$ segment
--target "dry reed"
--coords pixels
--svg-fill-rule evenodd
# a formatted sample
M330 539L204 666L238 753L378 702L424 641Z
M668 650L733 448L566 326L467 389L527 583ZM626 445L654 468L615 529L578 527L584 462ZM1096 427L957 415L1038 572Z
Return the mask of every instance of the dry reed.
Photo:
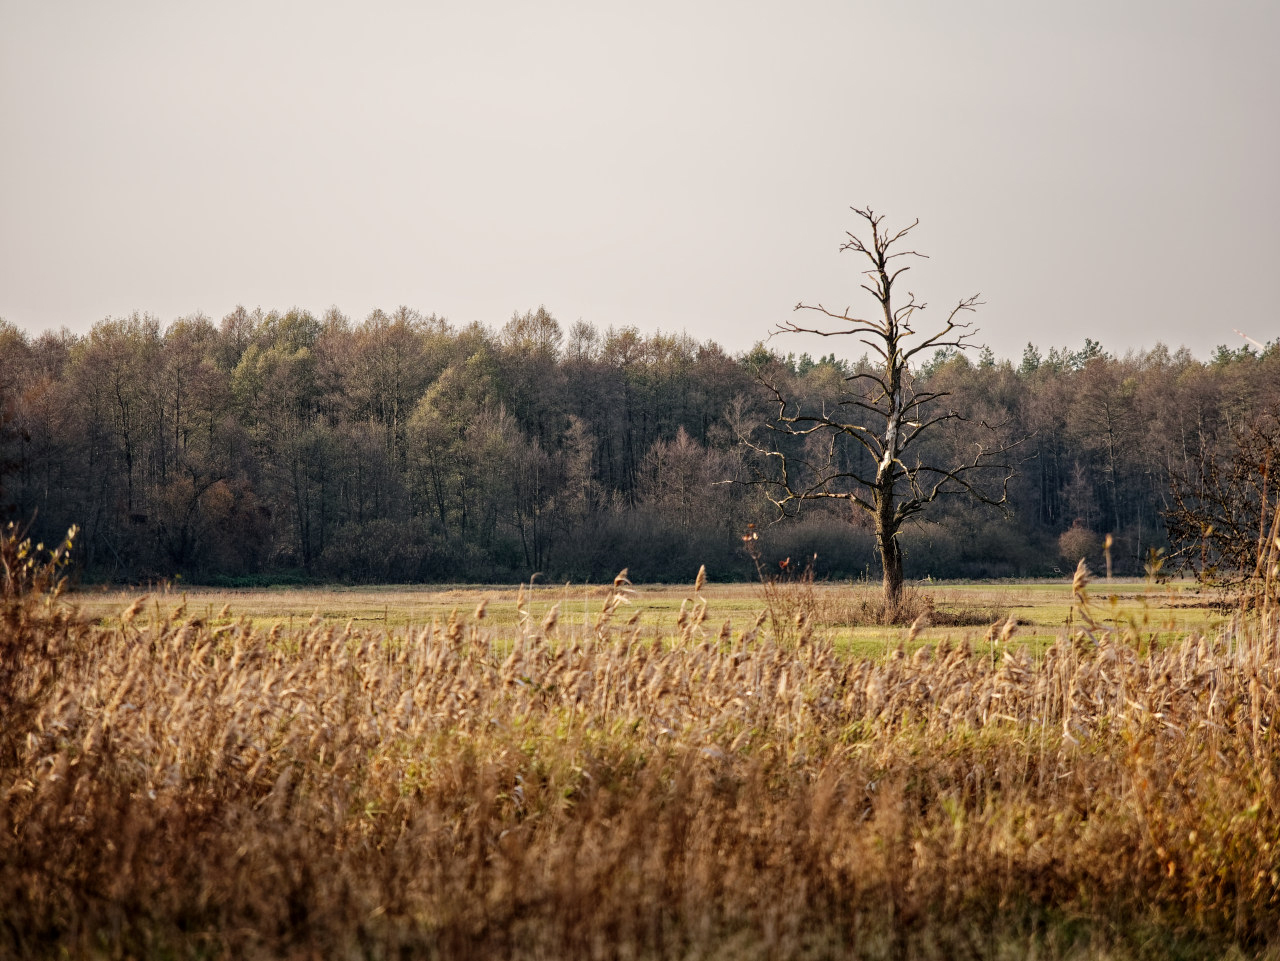
M137 611L112 630L79 625L39 588L5 596L5 644L19 666L8 689L0 775L0 954L17 957L946 957L1213 954L1229 948L1275 955L1280 924L1280 768L1274 724L1280 713L1280 626L1274 613L1147 654L1087 619L1087 580L1077 582L1088 632L1063 638L1038 660L1009 647L994 661L963 646L891 652L882 662L848 660L800 623L785 647L749 630L706 629L706 601L695 589L675 635L655 643L613 619L630 586L621 576L590 629L521 603L522 626L503 636L485 629L479 615L404 633L311 625L292 632Z

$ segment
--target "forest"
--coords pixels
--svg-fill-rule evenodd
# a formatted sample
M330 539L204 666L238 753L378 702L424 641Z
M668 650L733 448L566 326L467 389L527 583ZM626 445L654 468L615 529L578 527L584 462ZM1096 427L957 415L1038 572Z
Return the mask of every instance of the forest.
M876 578L874 531L846 509L812 507L782 521L749 478L744 437L761 436L777 413L768 383L797 404L834 404L868 359L802 352L813 342L778 335L737 356L690 336L560 323L544 307L516 314L503 326L459 325L405 307L356 322L341 314L237 309L218 321L199 315L164 324L148 314L102 321L81 337L65 330L34 335L0 320L0 520L29 525L32 538L55 544L72 524L79 525L78 576L90 582L181 578L185 583L424 582L547 580L603 581L628 566L634 581L687 581L704 563L714 580L749 578L793 558L823 578ZM962 498L942 499L902 532L905 568L911 578L1049 577L1084 556L1099 567L1105 534L1116 573L1140 573L1151 550L1167 549L1171 483L1229 445L1235 432L1280 409L1280 341L1260 350L1222 347L1207 361L1162 345L1117 357L1088 340L1079 348L1027 346L1020 360L997 359L990 351L939 350L910 373L915 389L934 392L1014 445L1016 467L1003 508L980 508ZM755 560L742 547L747 529L761 533ZM964 427L931 443L964 445Z

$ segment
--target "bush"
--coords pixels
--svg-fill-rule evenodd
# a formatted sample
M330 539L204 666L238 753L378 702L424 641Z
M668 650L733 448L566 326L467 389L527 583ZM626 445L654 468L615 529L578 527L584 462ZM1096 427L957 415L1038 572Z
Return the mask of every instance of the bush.
M1093 570L1099 570L1102 557L1102 538L1096 533L1084 527L1082 521L1077 519L1069 529L1061 534L1058 539L1058 549L1060 558L1073 570L1082 559Z
M802 515L794 521L765 527L761 531L760 546L763 565L769 573L778 572L780 563L790 558L792 564L803 567L813 558L813 573L819 579L860 578L879 577L879 563L874 532L850 523L847 517L824 511L813 511Z
M590 518L573 528L554 544L547 574L551 577L596 582L610 581L621 568L628 567L635 582L681 582L693 580L700 566L704 566L718 579L750 576L751 570L740 550L739 535L702 520L676 516L657 508L642 507L622 513L610 513Z
M424 579L429 572L440 567L440 540L423 517L401 521L384 519L344 524L334 532L317 561L318 572L332 577L368 583L407 583Z

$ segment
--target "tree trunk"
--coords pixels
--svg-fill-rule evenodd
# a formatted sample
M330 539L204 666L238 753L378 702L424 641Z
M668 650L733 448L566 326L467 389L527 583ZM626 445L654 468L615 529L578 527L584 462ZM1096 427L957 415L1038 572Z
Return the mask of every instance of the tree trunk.
M894 620L900 605L904 579L901 549L896 539L898 531L894 516L892 492L877 491L876 504L876 536L883 569L883 596L886 620Z
M901 601L904 580L901 551L894 535L878 535L880 539L880 551L883 569L883 594L886 620L892 621L896 617Z

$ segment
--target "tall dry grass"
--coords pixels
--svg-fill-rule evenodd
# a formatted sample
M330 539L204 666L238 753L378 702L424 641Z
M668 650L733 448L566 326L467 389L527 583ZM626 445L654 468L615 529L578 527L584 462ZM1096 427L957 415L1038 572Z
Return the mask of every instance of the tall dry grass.
M767 625L719 625L695 589L674 635L655 645L624 621L628 587L622 578L588 629L522 603L521 627L501 635L486 629L483 610L407 634L310 625L294 633L134 605L113 629L82 626L48 598L46 574L4 596L5 653L21 666L4 692L6 752L0 756L0 953L13 957L305 957L750 958L833 957L1214 956L1228 949L1275 956L1280 925L1280 767L1274 723L1280 712L1280 627L1274 614L1143 656L1091 619L1081 576L1082 628L1033 662L1009 636L998 660L946 645L876 662L842 659L818 633L801 631L788 648L774 643Z
M847 627L878 626L986 626L1009 618L1006 610L960 598L941 590L906 586L894 605L889 605L880 586L867 584L850 585L838 593L818 589L815 573L816 554L804 565L792 563L790 557L782 571L766 570L756 543L748 537L744 539L748 556L754 561L759 581L759 592L773 640L785 646L792 643L804 633L806 625L822 624Z

